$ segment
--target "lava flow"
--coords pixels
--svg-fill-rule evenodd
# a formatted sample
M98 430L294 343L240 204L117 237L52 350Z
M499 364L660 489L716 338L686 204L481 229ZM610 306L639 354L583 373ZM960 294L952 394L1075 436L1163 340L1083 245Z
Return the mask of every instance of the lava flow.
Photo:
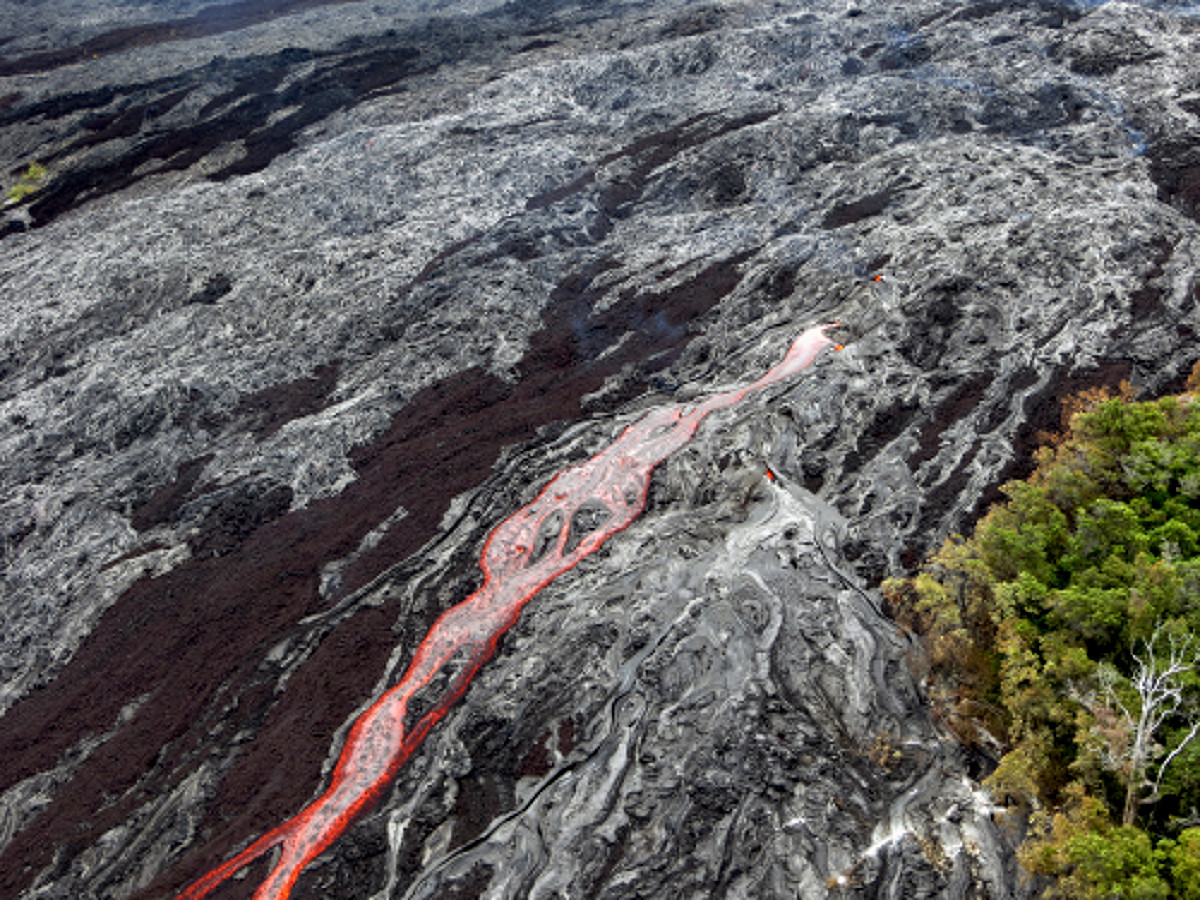
M430 730L465 692L472 677L493 653L502 634L515 623L523 606L543 587L600 547L607 538L628 526L644 508L651 473L655 466L691 440L704 418L713 411L733 405L749 393L793 375L808 365L831 340L824 333L826 325L809 329L796 340L783 361L749 386L718 394L698 404L674 405L655 410L627 428L615 442L587 462L557 474L532 502L503 521L489 535L480 558L485 581L480 589L441 615L421 643L402 681L379 697L351 728L327 790L301 813L266 834L183 891L177 900L198 900L274 846L282 846L278 861L254 895L255 900L285 900L304 867L326 848L375 800ZM404 723L411 699L465 649L468 660L436 702L407 732Z

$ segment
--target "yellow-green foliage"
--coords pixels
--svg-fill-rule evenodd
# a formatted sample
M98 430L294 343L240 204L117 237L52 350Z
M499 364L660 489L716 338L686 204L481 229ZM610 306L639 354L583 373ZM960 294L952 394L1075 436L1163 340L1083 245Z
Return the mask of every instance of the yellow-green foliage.
M1070 401L1064 417L1067 431L1038 452L1036 472L1028 479L1003 486L1006 501L988 512L968 541L958 537L946 543L914 578L885 582L884 593L896 620L919 636L923 652L917 664L937 715L961 738L1001 758L988 784L998 800L1030 816L1031 836L1021 856L1029 869L1052 879L1051 897L1200 897L1200 830L1179 824L1195 824L1200 803L1200 739L1186 745L1190 712L1200 714L1200 671L1177 676L1186 700L1156 732L1151 760L1132 764L1130 749L1141 698L1132 681L1136 667L1174 641L1200 635L1200 406L1200 363L1185 394L1147 403L1095 391ZM1172 747L1182 746L1156 790L1147 780Z
M9 201L14 203L18 203L37 190L37 186L23 182L21 182L9 189L6 196Z
M1141 900L1168 900L1173 896L1184 896L1191 886L1181 883L1179 892L1173 894L1171 886L1162 875L1162 870L1171 866L1174 841L1156 848L1147 832L1134 827L1112 825L1102 804L1074 785L1060 810L1041 823L1040 835L1027 842L1019 856L1027 870L1051 877L1051 885L1044 895L1050 900L1086 900L1090 898L1125 898Z
M39 189L39 184L47 173L46 167L35 161L29 165L19 182L8 190L6 196L8 203L18 203Z
M1194 827L1183 830L1177 841L1162 841L1160 847L1169 857L1176 884L1176 896L1182 900L1200 900L1200 828Z

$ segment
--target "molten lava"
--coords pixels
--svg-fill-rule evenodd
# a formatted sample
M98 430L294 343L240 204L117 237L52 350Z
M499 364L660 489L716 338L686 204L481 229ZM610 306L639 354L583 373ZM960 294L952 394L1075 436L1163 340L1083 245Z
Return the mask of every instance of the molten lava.
M824 333L828 325L811 328L797 339L782 362L749 386L721 393L697 404L674 405L654 410L626 429L614 443L588 461L557 474L533 501L493 529L484 546L480 562L485 578L480 589L441 615L422 642L401 681L378 698L352 726L326 791L295 817L268 832L230 860L208 873L180 894L178 900L198 900L277 844L283 848L277 863L254 895L255 900L286 900L301 871L377 799L422 740L466 690L473 676L494 652L499 638L515 623L524 605L551 581L600 547L608 537L627 527L644 508L652 469L691 440L704 418L712 412L735 404L749 393L791 376L807 366L831 340ZM407 731L404 726L410 700L465 649L468 660L433 706Z

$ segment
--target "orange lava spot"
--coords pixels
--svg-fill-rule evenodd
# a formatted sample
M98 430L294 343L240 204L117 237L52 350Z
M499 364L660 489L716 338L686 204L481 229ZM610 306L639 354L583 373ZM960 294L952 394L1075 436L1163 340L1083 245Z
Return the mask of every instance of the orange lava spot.
M494 653L500 637L515 623L524 605L549 583L599 548L609 537L627 527L644 509L653 468L692 439L707 414L737 403L749 393L793 375L811 363L830 340L824 333L828 325L808 329L795 341L783 361L749 386L717 394L699 404L670 406L653 410L627 428L614 443L586 462L559 473L533 501L501 522L486 539L480 560L484 586L439 617L416 650L401 682L381 695L351 726L326 791L306 808L182 891L177 900L199 900L273 847L280 846L279 859L253 896L255 900L286 900L302 870L345 831L359 815L379 799L392 779L434 726L464 694L473 676ZM435 705L413 724L406 722L409 702L417 692L439 675L464 648L470 652ZM605 506L610 516L568 550L563 532L583 504ZM532 539L552 518L558 522L559 540L555 548L533 564L524 554ZM569 489L563 493L556 484L561 477Z

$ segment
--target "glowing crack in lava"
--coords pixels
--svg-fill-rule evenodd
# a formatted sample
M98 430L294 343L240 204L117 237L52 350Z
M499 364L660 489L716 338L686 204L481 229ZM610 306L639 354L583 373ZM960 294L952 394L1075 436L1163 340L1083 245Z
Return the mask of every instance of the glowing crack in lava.
M614 443L588 461L557 474L531 503L511 515L491 532L482 551L483 587L441 615L420 644L403 679L377 699L351 727L327 790L298 815L259 838L249 847L190 886L177 900L198 900L277 844L283 847L277 863L254 895L255 900L285 900L304 867L341 835L355 818L381 795L386 786L431 729L464 693L472 677L494 652L500 636L515 623L523 606L542 588L600 547L608 537L627 527L644 508L651 474L656 465L689 442L708 413L736 404L749 393L786 378L806 367L831 340L823 332L836 323L810 328L795 341L784 360L751 385L715 395L697 404L674 405L654 410L627 428ZM411 699L465 649L468 661L428 711L406 732L404 723Z

